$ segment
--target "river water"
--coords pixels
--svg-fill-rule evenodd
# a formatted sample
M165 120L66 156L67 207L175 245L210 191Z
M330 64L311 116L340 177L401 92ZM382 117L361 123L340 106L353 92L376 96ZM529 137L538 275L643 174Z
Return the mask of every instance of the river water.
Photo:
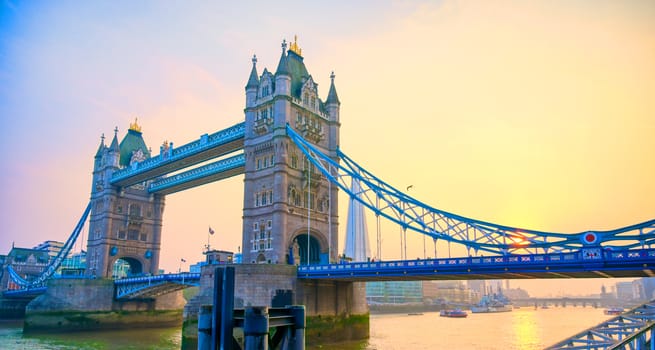
M388 350L411 349L415 350L456 349L486 349L490 350L525 349L541 349L556 342L603 321L610 317L603 314L603 309L574 307L544 309L522 308L510 312L486 314L471 314L466 318L459 319L439 317L438 313L428 312L418 315L396 314L371 315L370 322L371 337L368 341L334 345L313 346L309 345L307 349L360 350ZM169 349L180 349L181 333L180 328L166 329L141 329L117 331L88 332L23 336L21 322L0 322L0 349L46 349L50 350L75 349Z

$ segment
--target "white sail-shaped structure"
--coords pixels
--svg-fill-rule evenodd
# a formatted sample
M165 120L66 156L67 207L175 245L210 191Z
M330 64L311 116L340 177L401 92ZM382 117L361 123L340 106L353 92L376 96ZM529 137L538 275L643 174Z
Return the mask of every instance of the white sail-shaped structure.
M364 213L364 207L360 202L351 197L349 201L349 206L347 219L346 234L344 253L346 257L350 258L355 262L366 262L370 257L370 250L366 219ZM358 180L353 177L351 184L351 192L359 195L361 191L361 187Z

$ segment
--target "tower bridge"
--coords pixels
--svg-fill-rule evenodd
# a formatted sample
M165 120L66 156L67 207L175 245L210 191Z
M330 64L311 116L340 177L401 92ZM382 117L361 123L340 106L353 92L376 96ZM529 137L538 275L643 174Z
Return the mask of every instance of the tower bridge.
M112 309L125 307L131 298L157 298L190 285L201 285L201 293L194 305L210 297L212 272L208 268L198 275L158 275L165 199L167 195L237 175L244 175L242 242L243 265L237 273L237 293L241 303L270 305L278 294L292 293L296 302L308 305L308 317L319 316L345 317L367 314L362 280L449 279L634 277L654 275L655 255L651 247L655 240L655 220L607 231L585 231L571 234L515 228L465 217L435 208L414 198L371 173L340 149L340 103L332 72L326 100L319 98L318 85L306 67L302 53L296 41L288 48L285 41L275 73L265 68L259 75L255 56L245 88L245 121L179 146L165 141L156 157L152 155L143 138L140 125L135 121L119 143L117 128L109 145L102 139L95 155L90 203L59 255L39 278L27 281L10 269L10 275L27 293L46 292L33 305L32 310L42 310L47 300L66 288L64 283L53 282L47 289L42 288L71 248L88 218L86 282L76 285L81 289L86 283L112 300L102 307ZM342 263L338 257L338 191L343 191L362 208L399 226L404 234L424 235L436 245L438 240L466 247L467 256L437 259ZM128 263L131 273L151 276L114 281L110 287L94 281L115 278L114 268L118 262ZM76 300L88 310L87 300ZM366 227L360 223L353 227Z

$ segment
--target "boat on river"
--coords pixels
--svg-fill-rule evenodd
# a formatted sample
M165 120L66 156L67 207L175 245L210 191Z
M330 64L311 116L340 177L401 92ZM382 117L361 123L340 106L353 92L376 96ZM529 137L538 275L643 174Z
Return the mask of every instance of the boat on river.
M448 310L441 310L440 313L440 317L463 318L468 317L468 313L466 311L459 309L450 309Z
M507 312L512 311L513 308L508 299L501 294L492 294L483 296L479 303L471 307L471 313L486 313Z
M604 310L604 314L609 315L619 315L623 313L624 311L624 309L620 307L609 307Z

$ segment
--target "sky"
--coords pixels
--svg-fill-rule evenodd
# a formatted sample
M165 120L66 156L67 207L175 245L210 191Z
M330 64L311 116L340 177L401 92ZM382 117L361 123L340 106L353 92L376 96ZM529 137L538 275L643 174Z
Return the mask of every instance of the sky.
M556 232L615 229L655 218L655 63L655 3L651 1L363 1L299 2L291 1L191 2L123 1L101 2L28 2L1 0L0 9L0 144L3 155L0 176L0 253L7 254L13 245L29 248L47 239L66 241L90 198L92 162L103 132L109 138L118 126L120 139L137 116L146 142L154 151L165 139L181 146L205 134L223 129L244 120L245 91L253 54L258 56L258 70L276 70L283 38L290 42L296 34L308 69L319 86L319 95L326 99L332 70L341 103L341 149L377 176L400 189L412 186L410 195L434 207L468 217L516 227ZM201 259L209 225L216 231L210 242L214 248L236 251L241 243L243 176L167 196L162 240L161 267L172 272ZM611 286L615 280L512 281L536 296L597 293L602 285ZM398 228L383 226L382 259L400 258ZM408 256L423 257L422 238L409 236ZM345 198L340 198L340 251L343 247L347 207ZM369 220L371 242L375 242L375 221Z

